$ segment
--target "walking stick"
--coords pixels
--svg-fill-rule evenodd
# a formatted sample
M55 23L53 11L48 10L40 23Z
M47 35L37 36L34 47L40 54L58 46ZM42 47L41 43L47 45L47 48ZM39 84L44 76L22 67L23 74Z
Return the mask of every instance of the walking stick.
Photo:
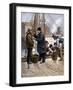
M28 70L30 68L28 63Z

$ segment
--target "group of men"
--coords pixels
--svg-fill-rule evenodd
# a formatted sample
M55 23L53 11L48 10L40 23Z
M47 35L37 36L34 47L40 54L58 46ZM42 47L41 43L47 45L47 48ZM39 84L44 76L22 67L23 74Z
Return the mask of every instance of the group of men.
M37 42L37 51L39 55L39 60L38 61L41 61L41 63L44 63L45 62L45 37L44 37L44 34L42 32L40 27L37 29L36 33L34 33L34 35L32 35L32 34L29 28L26 35L26 47L28 52L27 54L27 63L29 63L29 64L31 63L31 59L32 59L32 50L34 45L33 36ZM41 61L42 60L42 61Z
M29 28L26 34L26 47L28 52L27 55L27 63L30 64L31 64L32 54L32 50L34 46L34 44L33 37L34 37L37 42L37 51L39 55L39 57L38 61L40 61L40 63L44 63L46 58L46 52L48 51L53 52L55 50L51 44L48 48L48 43L49 42L45 41L45 37L43 33L42 32L41 28L39 27L38 26L36 33L35 32L33 36L32 34L32 33L30 29ZM57 45L57 44L58 43L54 43L55 49Z

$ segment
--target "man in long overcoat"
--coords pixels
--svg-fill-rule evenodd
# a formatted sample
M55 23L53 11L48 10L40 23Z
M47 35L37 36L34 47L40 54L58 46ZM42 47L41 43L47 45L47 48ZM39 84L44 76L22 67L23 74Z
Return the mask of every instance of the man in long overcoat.
M34 43L31 31L30 30L29 28L26 35L26 47L28 52L27 55L27 63L30 64L31 63L32 55L32 51L34 44Z
M45 62L45 54L47 54L45 53L45 37L44 37L44 34L42 32L40 27L37 29L37 33L34 36L36 38L36 41L37 41L37 50L39 54L39 61L41 61L41 63L44 63ZM42 60L42 61L41 60Z

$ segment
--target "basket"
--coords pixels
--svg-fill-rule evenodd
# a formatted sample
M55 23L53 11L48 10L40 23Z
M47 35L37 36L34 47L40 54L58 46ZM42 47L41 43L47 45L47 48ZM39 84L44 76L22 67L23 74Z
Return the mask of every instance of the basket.
M36 54L35 54L33 55L32 56L32 63L37 63L39 58L40 57Z

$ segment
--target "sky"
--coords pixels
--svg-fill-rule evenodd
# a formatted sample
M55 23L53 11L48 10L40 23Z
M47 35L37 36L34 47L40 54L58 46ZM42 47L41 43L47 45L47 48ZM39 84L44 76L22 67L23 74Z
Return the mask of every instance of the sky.
M60 26L63 31L64 29L64 15L62 14L58 14L46 13L45 16L45 20L46 24L50 26L50 29L52 33L56 31L58 26ZM28 22L33 19L33 17L34 13L28 13L22 12L21 15L21 22Z

